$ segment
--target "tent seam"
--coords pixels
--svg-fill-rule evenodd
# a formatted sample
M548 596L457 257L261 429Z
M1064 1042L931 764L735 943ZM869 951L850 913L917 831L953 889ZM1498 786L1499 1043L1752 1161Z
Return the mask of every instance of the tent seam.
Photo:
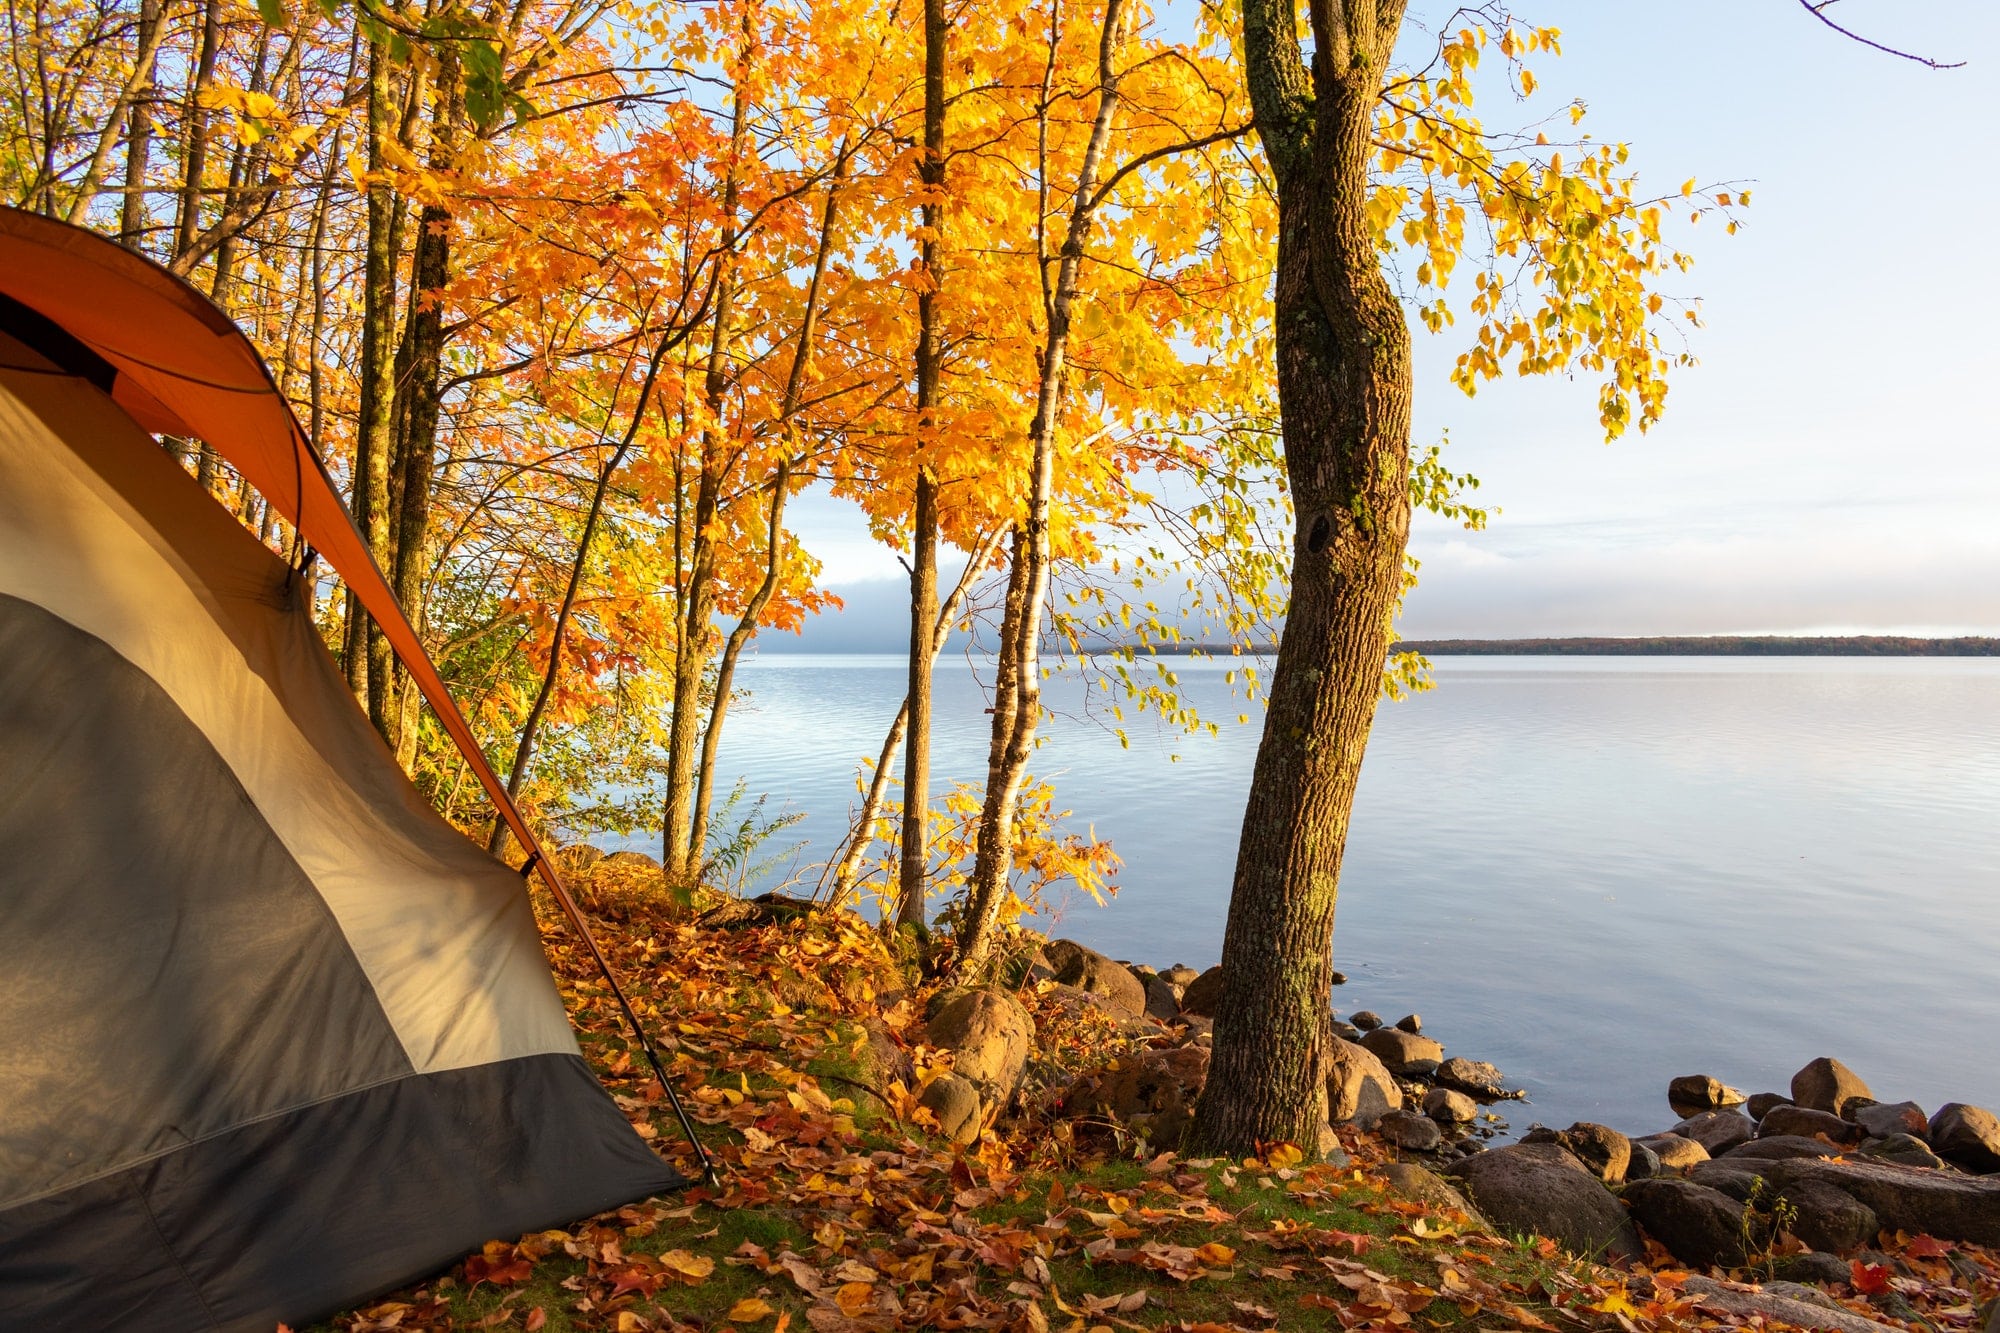
M200 1285L186 1267L162 1225L144 1186L135 1181L134 1192L166 1254L202 1309L212 1328L220 1328L221 1324Z

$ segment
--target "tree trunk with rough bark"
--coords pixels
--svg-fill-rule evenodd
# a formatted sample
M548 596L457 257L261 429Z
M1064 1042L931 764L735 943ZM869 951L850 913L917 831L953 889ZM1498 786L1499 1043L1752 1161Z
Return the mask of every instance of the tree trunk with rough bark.
M1286 465L1296 517L1291 597L1242 830L1221 961L1227 984L1216 1015L1211 1071L1190 1135L1197 1151L1235 1154L1286 1141L1312 1152L1326 1115L1323 1056L1330 1036L1331 950L1338 876L1363 755L1378 698L1409 528L1410 336L1402 307L1384 276L1366 213L1373 118L1405 5L1394 0L1312 0L1315 57L1307 73L1291 6L1283 0L1243 0L1247 74L1258 123L1277 181L1280 220L1275 300L1276 356Z

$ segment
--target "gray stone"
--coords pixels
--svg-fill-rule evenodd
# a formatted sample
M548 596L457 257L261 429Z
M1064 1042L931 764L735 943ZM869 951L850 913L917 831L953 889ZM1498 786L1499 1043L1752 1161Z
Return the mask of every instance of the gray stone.
M931 1111L943 1133L958 1143L969 1143L977 1139L984 1116L984 1108L978 1091L970 1081L951 1072L940 1075L927 1086L919 1097L919 1103Z
M655 858L645 853L633 850L620 850L601 857L596 863L608 867L617 867L626 869L657 872L662 870L661 863Z
M1436 1082L1476 1097L1495 1100L1513 1097L1519 1094L1504 1086L1504 1074L1491 1063L1454 1057L1442 1062L1434 1074Z
M1427 1152L1434 1150L1441 1144L1442 1136L1437 1124L1427 1116L1406 1110L1397 1110L1383 1113L1376 1126L1375 1132L1390 1144L1408 1151Z
M1823 1137L1829 1142L1841 1146L1857 1145L1866 1134L1860 1125L1827 1112L1794 1105L1785 1105L1774 1108L1758 1122L1757 1135L1761 1138L1782 1136Z
M1747 1224L1744 1204L1718 1191L1684 1179L1668 1178L1629 1183L1621 1195L1644 1232L1665 1246L1677 1261L1695 1268L1735 1267L1747 1261L1754 1219Z
M1335 1035L1348 1042L1358 1043L1362 1035L1361 1030L1346 1022L1337 1018L1332 1021L1332 1029Z
M858 1057L862 1081L879 1095L886 1095L892 1083L900 1081L907 1088L915 1083L913 1063L910 1055L886 1024L878 1017L871 1016L860 1020L865 1040Z
M1923 1138L1928 1135L1929 1119L1920 1107L1914 1102L1905 1101L1897 1103L1876 1103L1865 1106L1851 1106L1848 1118L1861 1128L1868 1137L1885 1139L1898 1134Z
M2000 1244L2000 1179L1985 1179L1865 1159L1839 1161L1803 1158L1771 1163L1766 1174L1781 1194L1806 1181L1822 1182L1844 1191L1874 1211L1883 1229L1929 1234L1941 1240L1959 1240L1985 1245Z
M1754 1139L1733 1148L1721 1155L1723 1160L1734 1162L1765 1162L1804 1157L1828 1157L1840 1155L1841 1150L1819 1139L1793 1135L1775 1135L1770 1137Z
M1791 1084L1792 1101L1797 1105L1838 1115L1843 1115L1850 1100L1857 1097L1874 1100L1872 1092L1861 1078L1839 1061L1828 1057L1820 1057L1811 1062L1794 1075Z
M1102 954L1070 940L1052 940L1043 948L1055 970L1057 983L1072 986L1101 998L1107 1011L1117 1018L1137 1018L1147 1013L1148 999L1146 987L1128 968Z
M1947 1164L1921 1139L1911 1134L1895 1134L1884 1138L1865 1141L1857 1151L1858 1156L1869 1157L1909 1166L1937 1169L1943 1168Z
M1844 1190L1822 1181L1797 1180L1779 1189L1772 1202L1774 1210L1779 1201L1795 1214L1789 1228L1798 1239L1816 1251L1843 1252L1872 1241L1880 1230L1878 1218L1872 1210Z
M1398 1019L1393 1026L1402 1031L1419 1035L1422 1031L1422 1022L1420 1016L1416 1014L1410 1014Z
M1803 1284L1829 1284L1850 1282L1851 1268L1848 1262L1825 1252L1812 1251L1804 1253L1782 1256L1771 1260L1771 1271L1774 1278L1785 1282Z
M1969 1170L1982 1173L2000 1172L2000 1119L1986 1108L1954 1102L1941 1107L1929 1123L1929 1143L1937 1154Z
M1327 1093L1330 1119L1336 1124L1351 1123L1363 1129L1373 1129L1385 1113L1403 1109L1404 1097L1394 1078L1374 1054L1357 1043L1335 1039L1328 1053Z
M1174 987L1158 975L1147 975L1142 982L1146 998L1144 1015L1164 1021L1172 1021L1180 1015L1179 997Z
M1665 1134L1645 1137L1634 1141L1635 1146L1643 1146L1656 1156L1662 1170L1684 1173L1699 1163L1710 1160L1711 1155L1698 1141L1674 1134Z
M934 1013L926 1026L931 1044L953 1053L953 1072L973 1083L989 1100L1004 1106L1020 1084L1034 1038L1035 1026L1024 1008L1008 991L985 986L953 994Z
M1203 971L1194 981L1187 984L1181 997L1181 1008L1183 1012L1213 1019L1222 995L1223 975L1220 965Z
M1665 1174L1660 1158L1652 1149L1636 1141L1630 1145L1630 1159L1626 1171L1626 1179L1630 1181L1654 1179Z
M1713 1109L1740 1104L1746 1099L1744 1094L1709 1075L1696 1074L1677 1077L1671 1080L1668 1091L1670 1103L1677 1108L1704 1108Z
M1446 1173L1464 1182L1474 1203L1500 1230L1550 1236L1577 1255L1628 1260L1644 1253L1628 1213L1592 1173L1560 1146L1516 1144L1477 1154L1452 1165Z
M1375 1030L1384 1026L1383 1020L1375 1012L1368 1010L1357 1011L1350 1015L1350 1023L1364 1032Z
M1376 1055L1393 1074L1400 1076L1427 1075L1436 1070L1443 1059L1443 1047L1432 1039L1393 1028L1377 1028L1365 1033L1361 1044Z
M1382 1166L1379 1171L1393 1190L1404 1197L1443 1211L1456 1211L1464 1214L1484 1230L1488 1223L1465 1196L1448 1181L1422 1166L1405 1162L1391 1162Z
M1745 1203L1754 1197L1763 1197L1765 1188L1761 1171L1750 1163L1731 1164L1722 1160L1712 1160L1699 1163L1687 1171L1687 1178L1697 1183L1719 1191Z
M1750 1096L1746 1103L1746 1110L1751 1119L1759 1122L1776 1106L1792 1104L1790 1098L1781 1094L1770 1092L1760 1092Z
M1711 1157L1718 1156L1754 1137L1755 1125L1747 1117L1732 1111L1708 1111L1689 1117L1675 1125L1670 1132L1701 1144Z
M1619 1132L1591 1122L1576 1122L1566 1129L1558 1131L1538 1126L1522 1137L1523 1144L1552 1143L1560 1145L1606 1184L1616 1184L1624 1180L1630 1156L1630 1140Z
M1422 1103L1423 1112L1432 1119L1445 1124L1465 1124L1474 1121L1478 1114L1477 1105L1465 1094L1446 1087L1434 1087L1425 1096Z
M1760 1316L1768 1322L1834 1333L1901 1333L1896 1327L1839 1309L1829 1309L1815 1302L1800 1300L1758 1290L1745 1290L1694 1274L1685 1281L1683 1289L1707 1308L1733 1316Z

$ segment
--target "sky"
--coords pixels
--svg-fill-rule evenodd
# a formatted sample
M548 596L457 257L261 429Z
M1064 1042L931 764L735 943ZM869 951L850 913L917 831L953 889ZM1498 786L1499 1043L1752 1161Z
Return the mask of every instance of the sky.
M2000 4L1992 0L1843 0L1829 14L1869 38L1966 67L1941 73L1855 44L1824 28L1794 0L1519 0L1520 19L1562 29L1564 57L1535 64L1540 89L1520 110L1483 105L1489 124L1535 121L1582 97L1596 138L1629 142L1643 189L1668 194L1688 177L1754 193L1734 237L1713 219L1679 237L1698 262L1677 290L1701 298L1704 326L1691 335L1700 366L1676 372L1664 421L1650 432L1603 444L1589 381L1496 381L1468 400L1446 380L1461 341L1418 333L1416 441L1450 437L1446 463L1481 478L1480 500L1502 511L1478 534L1420 516L1411 549L1424 565L1400 628L1412 638L1759 633L2000 634L2000 429L1987 398L2000 369L2000 274L1989 237L2000 216ZM798 526L850 608L769 650L894 651L907 637L902 568L843 505L809 494L795 508ZM1419 19L1449 11L1418 0Z

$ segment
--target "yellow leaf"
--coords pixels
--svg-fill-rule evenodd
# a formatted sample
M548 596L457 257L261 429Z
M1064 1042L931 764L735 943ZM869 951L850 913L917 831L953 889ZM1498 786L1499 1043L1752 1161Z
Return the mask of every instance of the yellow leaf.
M872 1284L863 1282L849 1282L842 1285L835 1294L835 1299L842 1312L850 1318L858 1318L872 1307L874 1302L874 1288Z
M728 1322L737 1323L753 1323L769 1317L774 1311L773 1307L758 1297L750 1297L739 1300L730 1308L725 1317Z
M658 1259L662 1266L693 1283L703 1281L713 1273L716 1261L707 1256L698 1256L684 1250L675 1249L661 1254Z

